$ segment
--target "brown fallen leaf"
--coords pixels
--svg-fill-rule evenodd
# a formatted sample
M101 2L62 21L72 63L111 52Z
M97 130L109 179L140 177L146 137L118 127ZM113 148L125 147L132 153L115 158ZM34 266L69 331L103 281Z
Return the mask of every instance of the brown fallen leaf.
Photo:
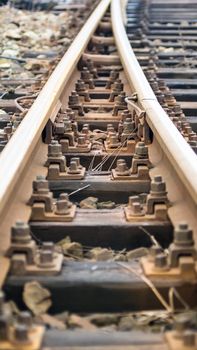
M55 317L48 314L43 314L38 317L44 322L45 326L46 325L59 330L65 330L67 328L65 323L61 321Z
M98 198L94 197L88 197L86 198L80 202L80 208L87 209L96 209L97 207Z
M98 328L90 322L87 318L79 316L80 315L73 314L69 316L68 322L68 326L71 328L81 328L87 330L94 330Z
M97 204L97 208L100 209L114 209L116 206L115 202L109 201L105 201L107 202L98 202Z
M89 317L88 315L88 319L90 322L98 327L103 327L113 325L117 325L119 321L119 317L120 318L118 314L112 314L108 313L110 314L91 314Z
M141 258L139 257L146 256L148 253L148 249L144 247L139 247L141 248L137 248L127 252L126 255L126 257L128 261L134 259Z
M66 237L66 238L58 242L57 245L59 247L61 247L61 250L65 256L66 255L73 257L80 258L84 257L83 256L83 249L81 244L77 242L71 242L70 237Z
M51 298L50 300L51 294L47 289L42 287L37 281L33 281L25 284L23 294L23 300L27 307L32 311L34 315L39 315L43 314L51 307L52 303Z
M114 255L113 251L106 248L97 247L92 249L87 253L87 257L94 260L99 261L101 261L112 260Z
M120 321L118 325L118 330L121 331L131 331L133 328L135 324L135 321L133 316L132 315L129 315L121 317Z

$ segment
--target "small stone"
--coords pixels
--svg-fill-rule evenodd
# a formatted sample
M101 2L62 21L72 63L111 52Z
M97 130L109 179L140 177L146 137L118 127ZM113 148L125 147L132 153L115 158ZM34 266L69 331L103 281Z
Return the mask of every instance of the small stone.
M87 257L93 260L98 261L103 261L112 260L113 258L113 251L106 248L97 247L92 249L87 253Z
M85 209L96 209L97 207L98 198L94 197L87 197L87 198L83 200L79 203L80 207L80 208Z
M1 62L0 60L0 69L7 69L11 67L11 64L7 62Z
M33 59L31 60L30 60L24 65L25 69L30 70L31 72L31 70L48 69L50 68L49 62L47 60Z
M120 320L118 327L118 330L121 331L131 331L135 325L135 322L133 316L129 315L131 316L123 316Z
M37 41L39 40L39 35L37 34L33 31L32 31L28 30L30 31L26 31L22 34L22 38L25 39L31 39Z
M18 55L19 51L14 49L8 48L6 49L4 49L1 55L7 57L16 57Z
M22 39L21 38L20 30L14 29L15 30L10 29L5 32L5 36L10 39L18 40Z
M127 252L126 255L126 257L128 261L134 259L135 259L148 255L149 251L148 249L144 247L140 247L140 248L135 249Z
M2 109L0 109L0 115L2 115L7 114L5 113L7 112Z

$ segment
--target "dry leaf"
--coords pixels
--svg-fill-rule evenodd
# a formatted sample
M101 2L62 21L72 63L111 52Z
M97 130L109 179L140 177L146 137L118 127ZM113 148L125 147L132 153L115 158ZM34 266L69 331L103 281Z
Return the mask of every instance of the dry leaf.
M95 325L99 327L102 327L111 325L118 324L119 316L120 315L114 314L93 314L89 316L88 317L89 321L90 321Z
M92 249L87 253L87 257L96 261L101 261L112 260L114 255L113 251L106 248L97 247Z
M79 315L72 314L69 318L68 323L69 327L74 328L81 328L87 330L95 330L96 328L96 326L91 323L88 319L84 317L80 317Z
M82 258L83 256L83 249L81 244L77 242L71 242L70 237L66 237L66 238L57 243L57 246L60 246L62 251L64 255L67 255L75 257Z
M100 209L114 209L116 206L115 202L109 201L105 201L107 202L98 202L97 204L97 208Z
M81 201L80 204L80 208L87 209L96 209L97 207L98 198L94 197L87 197L87 198Z
M148 255L149 251L148 249L144 247L140 247L140 248L135 249L127 252L126 255L126 257L128 261L130 260L139 258L143 256Z
M42 314L41 316L40 314L40 319L45 323L43 324L50 326L52 328L54 328L60 330L65 330L67 328L65 323L59 320L55 317L48 314Z
M24 302L29 309L35 314L33 315L40 315L44 313L51 307L52 303L51 298L50 300L51 294L47 289L42 287L37 281L33 281L25 284L23 294L23 298Z

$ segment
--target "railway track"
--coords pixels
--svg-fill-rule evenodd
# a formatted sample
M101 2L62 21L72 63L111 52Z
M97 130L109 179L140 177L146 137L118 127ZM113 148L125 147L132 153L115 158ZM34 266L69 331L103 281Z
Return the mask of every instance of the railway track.
M184 102L196 94L189 89L192 83L187 74L195 74L195 70L182 72L182 81L177 83L178 68L173 68L175 79L170 76L174 60L167 56L155 58L152 47L161 31L163 36L158 45L166 47L170 36L179 42L176 27L169 33L163 34L165 21L157 10L158 2L129 1L127 5L127 25L125 21L125 4L118 0L101 0L55 69L1 154L0 159L1 178L0 185L0 232L1 254L0 285L3 291L0 296L0 349L82 349L88 346L94 349L182 349L196 349L196 316L197 262L196 241L197 167L195 149L195 134L187 123L187 118L191 121L194 111L187 115ZM183 17L181 10L174 16L175 2L170 2L171 10L166 6L163 10L170 15L168 22L177 23L184 19L192 21L193 5L185 5L188 11ZM180 90L176 84L188 84L187 94ZM184 59L190 56L192 52L185 50ZM17 308L10 305L9 300L15 301ZM152 26L157 26L158 34L153 31ZM181 26L182 36L186 33ZM147 21L139 22L145 16Z

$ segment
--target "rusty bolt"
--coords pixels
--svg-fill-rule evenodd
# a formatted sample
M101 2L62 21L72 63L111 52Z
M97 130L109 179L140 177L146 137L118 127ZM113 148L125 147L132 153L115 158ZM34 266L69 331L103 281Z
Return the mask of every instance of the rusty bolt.
M118 147L119 145L118 135L115 133L111 133L109 134L109 138L108 142L110 147Z
M118 159L117 162L117 166L115 170L116 170L117 175L130 175L130 172L128 168L125 160L123 159Z
M76 118L75 113L71 108L66 108L66 114L67 116L71 121L75 120L75 116Z
M86 147L87 145L86 140L84 136L79 136L77 141L78 147Z
M187 223L183 222L184 223L181 223L175 228L174 233L174 242L176 245L183 246L193 246L194 244L193 236L193 232L189 227Z
M165 98L163 94L160 92L159 93L155 93L158 101L163 107L166 106L167 106L165 102Z
M13 129L16 130L19 125L20 125L21 121L15 120L13 122Z
M148 67L149 69L153 69L154 71L155 67L155 63L153 59L150 59L148 63Z
M35 178L37 179L33 181L33 192L36 193L47 194L49 191L49 186L48 182L45 177L46 176L40 175L39 175Z
M132 207L134 202L138 202L140 199L140 197L138 196L129 196L129 199L128 206Z
M182 127L185 132L185 130L186 128L190 126L191 125L187 122L182 122Z
M94 64L94 62L90 59L88 58L86 61L87 69L90 71L95 69Z
M189 140L188 143L195 152L197 149L197 142L193 140Z
M90 130L89 131L89 126L87 125L83 125L83 127L81 131L82 134L84 134L88 135Z
M7 123L7 125L8 126L4 127L4 132L7 134L11 134L13 130L12 129L12 124L11 123Z
M72 91L70 96L69 97L69 105L74 106L74 105L78 105L80 104L79 97L79 96L76 91Z
M123 123L121 120L118 125L118 133L120 136L123 132Z
M187 133L189 135L192 131L192 130L191 126L187 126L186 128L185 126L185 133Z
M60 143L59 145L59 142L55 140L53 140L52 139L51 144L48 145L48 157L61 157L62 155L62 147Z
M182 110L180 106L181 105L175 105L173 108L174 113L177 114L182 114Z
M63 118L64 128L66 132L71 131L72 131L72 125L70 120L67 116L66 118Z
M16 243L25 244L29 243L31 240L30 228L28 224L23 222L24 221L16 221L15 225L11 227L11 239L12 243Z
M41 249L40 251L40 255L39 257L40 263L41 265L45 265L49 264L53 262L53 252L50 250Z
M124 87L123 82L122 84L121 80L118 80L114 82L113 89L114 92L122 92Z
M83 80L87 80L92 79L92 75L88 69L87 67L83 67L83 70L81 72L81 79Z
M142 210L142 208L140 202L133 202L132 206L132 210L134 215L139 216L143 215Z
M19 313L17 318L19 323L22 324L26 325L27 327L31 327L32 325L32 317L29 311L23 311Z
M142 29L141 28L137 28L135 32L135 36L138 37L142 37L143 33Z
M132 120L132 116L130 111L129 110L125 110L121 113L121 117L122 121L124 121L128 118L131 118Z
M70 174L79 174L80 172L80 170L78 166L78 162L72 159L71 159L69 168L68 168L67 172Z
M124 122L123 123L123 132L126 133L131 133L133 132L135 128L135 124L133 120L130 118L126 118Z
M114 126L111 124L107 124L107 130L108 134L110 132L115 132Z
M153 180L151 182L151 189L150 193L156 195L156 194L161 195L165 195L166 193L166 185L162 178L162 176L158 175L156 176L155 176Z
M152 88L154 92L159 91L159 86L157 81L152 81L151 83L150 81L151 88Z
M75 85L76 91L78 92L82 92L86 91L86 86L84 81L80 79L80 81L79 79Z
M22 342L20 343L26 342L24 343L28 342L28 329L27 325L18 323L17 322L14 326L14 337L16 342Z
M148 70L147 68L144 72L148 80L156 78L156 76L155 72L154 72L148 68Z
M152 245L150 248L150 254L155 260L155 257L163 252L162 248L158 245Z
M181 334L182 336L184 329L185 331L188 326L189 321L187 315L183 314L179 314L181 315L177 315L176 319L175 317L175 322L174 324L176 332L180 333L180 336Z
M82 168L81 164L80 163L80 158L78 157L73 157L71 160L74 162L76 162L78 168Z
M162 253L156 254L154 261L155 265L156 268L162 269L167 267L167 258L166 254L161 252Z
M68 196L68 194L67 193L63 193L61 194L60 194L59 198L56 203L56 209L55 213L59 215L64 215L68 214L72 205L73 204L69 201Z
M170 118L174 118L175 114L172 109L168 108L167 107L166 111L168 115Z
M119 72L113 70L111 71L110 72L109 79L106 84L106 88L108 89L112 87L111 86L119 77Z
M118 79L119 77L119 72L114 70L110 71L110 74L109 79L112 81L114 81Z
M176 100L172 94L171 92L166 92L165 95L165 101L168 105L172 105L172 106L176 104Z
M90 125L88 124L83 124L82 131L81 129L82 134L88 134L90 130Z
M193 132L189 134L189 140L194 141L196 141L197 143L197 134L194 132Z
M185 347L194 347L196 344L196 335L194 331L187 329L189 330L185 330L182 335L183 341Z
M145 143L141 141L137 143L135 147L135 151L134 158L143 159L147 159L149 158L148 153L148 147L149 146L145 145Z
M126 96L126 94L123 90L116 98L116 102L119 104L126 104L125 100Z
M54 252L54 249L55 247L53 242L43 242L42 246L42 250L45 250L49 251Z
M86 124L83 124L83 127L88 129L89 130L90 130L90 126L87 122Z
M166 85L164 80L159 79L158 81L158 85L159 89L163 90L167 90L168 89Z

